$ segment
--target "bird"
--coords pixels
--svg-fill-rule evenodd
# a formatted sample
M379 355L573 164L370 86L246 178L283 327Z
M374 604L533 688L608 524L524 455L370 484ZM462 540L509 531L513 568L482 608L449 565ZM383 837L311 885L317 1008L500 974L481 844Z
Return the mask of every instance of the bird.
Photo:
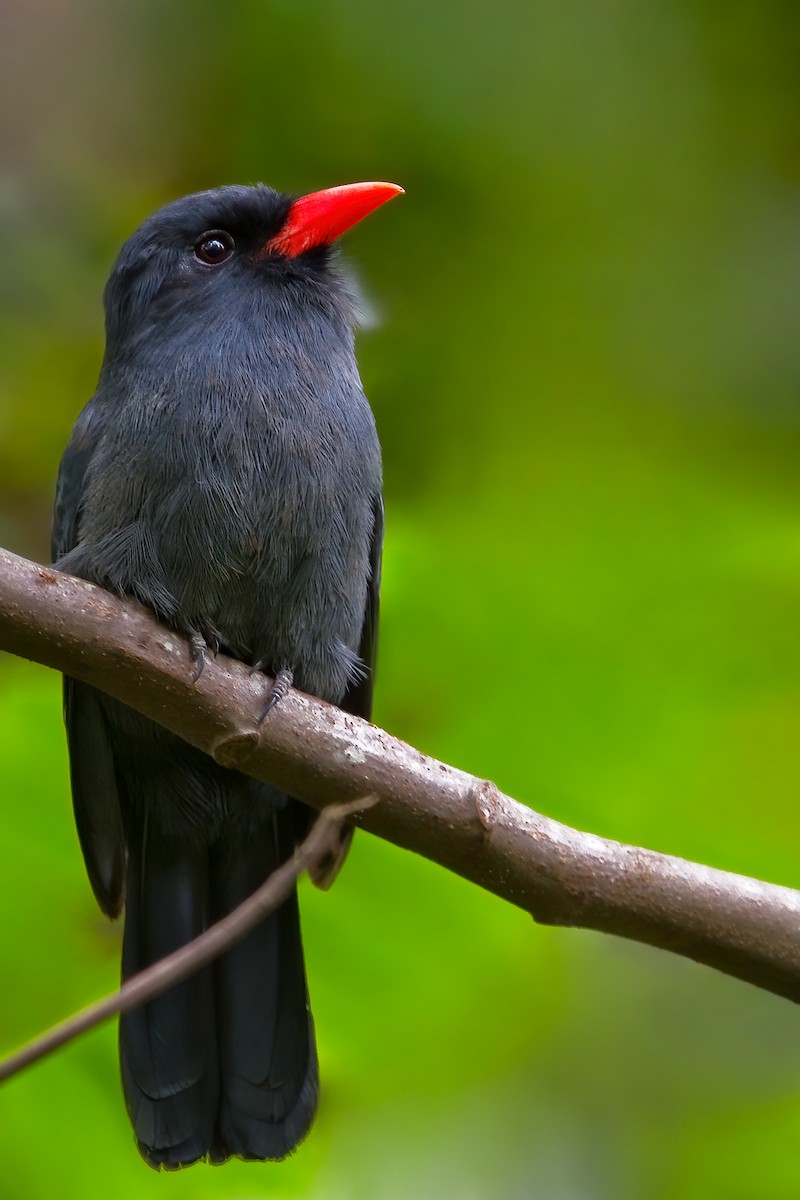
M209 653L225 652L276 681L264 712L291 686L366 719L371 718L384 518L380 445L353 351L359 299L336 254L339 236L403 189L393 184L367 181L295 196L261 184L224 186L176 199L148 218L122 247L104 291L106 346L96 390L77 420L61 462L56 489L52 553L58 569L141 603L188 641L198 676ZM125 980L188 942L237 906L289 857L310 823L311 810L269 785L228 769L138 713L80 681L64 677L64 707L74 816L88 877L101 910L113 919L125 908L121 975ZM155 1169L176 1169L200 1161L281 1160L293 1151L312 1125L319 1093L317 1053L304 962L297 898L296 893L215 962L119 1020L119 1055L124 1098L140 1154Z

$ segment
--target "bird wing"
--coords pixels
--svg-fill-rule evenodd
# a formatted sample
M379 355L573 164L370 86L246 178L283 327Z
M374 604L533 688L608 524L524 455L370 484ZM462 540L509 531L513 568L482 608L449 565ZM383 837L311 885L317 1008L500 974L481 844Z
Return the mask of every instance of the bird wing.
M63 682L64 716L69 752L72 795L76 824L90 882L101 909L111 917L119 915L123 900L126 852L110 737L100 695L90 686L66 676ZM56 565L75 547L78 537L78 524L88 468L103 431L101 406L93 399L79 417L61 463L57 485L52 542L52 555Z
M101 410L97 400L93 398L78 417L68 444L61 461L57 483L51 546L52 558L56 564L76 545L78 520L84 492L86 475L92 457L102 434Z
M341 703L341 709L367 720L371 718L377 651L379 616L379 598L384 527L384 509L382 497L377 496L373 504L373 526L370 550L370 576L359 653L366 672L361 680L350 687Z
M364 675L358 682L351 685L340 705L343 710L367 720L371 718L377 651L379 616L379 599L384 528L384 509L382 497L377 495L373 504L373 525L369 556L370 574L359 652L364 668ZM337 845L322 861L308 867L308 874L315 886L325 890L332 884L346 857L353 835L353 827L343 827ZM299 806L299 836L304 836L317 814Z

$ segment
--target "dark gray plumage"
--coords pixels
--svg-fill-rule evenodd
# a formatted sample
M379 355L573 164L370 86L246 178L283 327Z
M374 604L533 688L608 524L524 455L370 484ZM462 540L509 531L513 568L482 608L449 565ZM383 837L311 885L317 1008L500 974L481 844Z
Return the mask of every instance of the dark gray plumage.
M289 669L297 687L368 718L375 656L382 521L380 453L373 418L362 390L353 351L354 302L324 243L284 254L275 240L294 212L291 198L262 186L222 188L176 201L150 218L124 246L106 288L107 349L96 393L78 420L61 464L52 549L59 568L142 602L201 648L221 649L272 674ZM291 851L309 811L271 788L223 768L161 728L83 684L66 679L65 710L76 821L90 879L100 905L112 917L126 906L123 971L126 977L187 941L253 891ZM153 1166L176 1167L207 1156L282 1159L308 1131L316 1106L318 1079L312 1020L308 1006L296 896L217 963L120 1021L120 1052L125 1097L141 1152ZM217 263L202 260L221 245L227 254Z

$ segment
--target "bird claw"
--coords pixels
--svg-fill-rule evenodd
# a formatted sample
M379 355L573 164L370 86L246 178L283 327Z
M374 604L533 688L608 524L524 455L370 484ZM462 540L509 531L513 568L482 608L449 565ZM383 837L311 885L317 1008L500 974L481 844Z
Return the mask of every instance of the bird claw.
M214 625L208 624L205 628L204 634L207 645L211 650L214 656L219 654L224 642L224 637L220 630Z
M274 679L266 705L257 722L260 725L276 705L287 695L293 684L293 671L286 669L282 669L276 675Z
M207 643L201 634L195 633L190 638L190 652L195 668L191 683L196 684L202 674L206 661L206 657Z

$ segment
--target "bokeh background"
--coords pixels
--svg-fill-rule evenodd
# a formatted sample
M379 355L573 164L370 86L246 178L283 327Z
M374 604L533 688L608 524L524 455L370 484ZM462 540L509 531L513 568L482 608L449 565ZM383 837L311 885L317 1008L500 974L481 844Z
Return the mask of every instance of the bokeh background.
M377 722L428 752L487 777L548 814L586 829L790 885L800 884L800 338L800 8L789 0L494 0L382 0L4 0L1 14L0 543L44 561L55 468L73 420L93 387L102 350L101 288L119 244L154 207L192 189L261 179L294 192L365 178L396 179L408 192L347 239L377 321L360 336L360 360L385 447L388 522ZM136 1156L118 1088L114 1028L103 1028L14 1081L0 1094L0 1154L3 1200L308 1197L318 1200L661 1200L800 1196L800 1014L789 1004L671 956L588 933L548 929L434 866L363 835L330 895L303 888L304 928L325 1087L317 1127L298 1154L282 1166L234 1164L157 1177ZM8 1049L116 984L119 934L95 911L72 828L56 677L7 656L0 664L0 1042Z

